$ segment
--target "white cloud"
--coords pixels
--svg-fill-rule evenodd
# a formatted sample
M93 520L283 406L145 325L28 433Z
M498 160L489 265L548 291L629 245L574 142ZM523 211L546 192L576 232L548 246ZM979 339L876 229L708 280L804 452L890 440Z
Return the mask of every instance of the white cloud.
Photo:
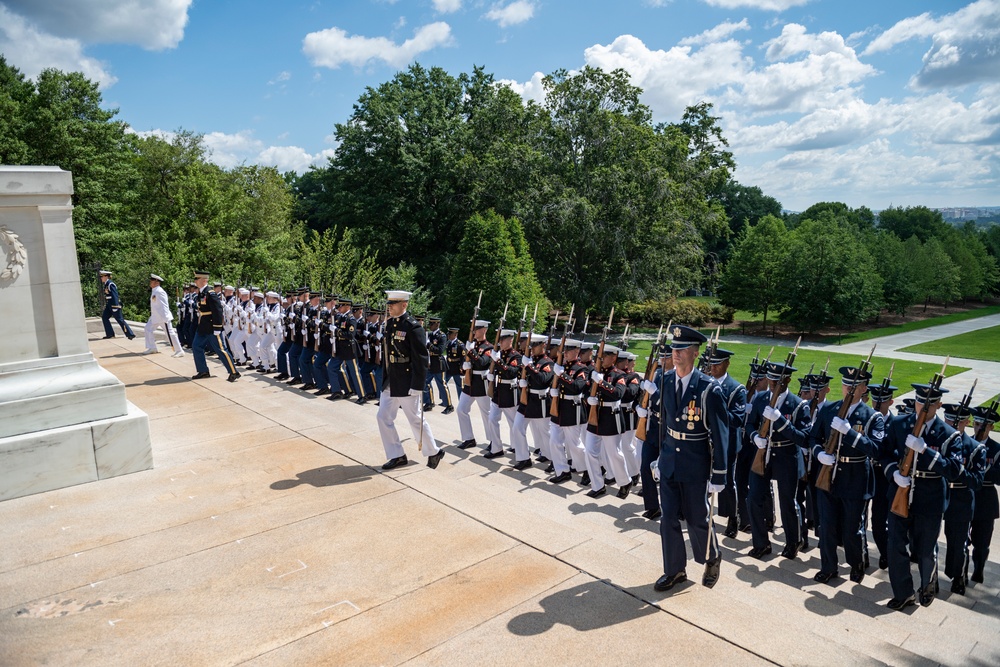
M890 50L896 45L910 40L931 38L933 44L923 58L923 66L910 82L911 88L927 89L963 86L972 83L988 81L1000 81L1000 0L978 0L951 14L936 18L927 13L901 20L871 41L864 53L869 54Z
M728 9L743 8L747 8L770 11L783 11L790 8L807 4L811 0L703 0L707 5Z
M545 93L543 82L544 75L540 72L535 72L529 81L522 84L516 81L507 79L496 80L497 85L506 85L519 95L522 99L535 101L540 104L544 101Z
M462 5L462 0L432 0L435 11L439 13L452 13L461 9Z
M183 37L188 20L188 10L192 0L31 0L2 0L11 11L32 20L42 29L59 37L78 39L84 42L129 43L153 50L176 47Z
M310 60L314 66L336 68L345 63L361 67L372 61L380 60L394 67L400 67L407 64L419 54L437 47L450 44L452 39L450 26L442 21L420 27L412 37L399 45L385 37L349 36L344 30L335 27L307 34L303 41L303 52Z
M529 0L516 0L504 6L498 5L494 5L492 9L484 15L488 20L496 21L501 28L522 23L529 20L534 16L535 8L535 4Z
M28 77L34 79L43 69L54 68L67 72L82 72L86 78L98 83L101 89L106 89L116 82L117 78L109 72L104 63L85 55L82 43L76 39L57 37L42 31L22 17L15 14L0 3L0 51L11 65L15 66Z
M285 82L291 79L292 77L291 73L287 71L281 71L274 79L268 81L268 85L273 85Z
M679 44L684 45L698 45L717 42L727 38L734 33L741 30L750 30L750 25L745 17L739 23L725 22L707 30L696 36L686 37L680 40Z

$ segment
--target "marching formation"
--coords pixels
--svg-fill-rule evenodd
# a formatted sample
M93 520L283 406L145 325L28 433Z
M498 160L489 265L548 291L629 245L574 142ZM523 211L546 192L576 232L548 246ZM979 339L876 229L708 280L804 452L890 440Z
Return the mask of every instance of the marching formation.
M821 584L840 578L841 548L851 582L861 582L874 563L890 575L892 609L931 604L939 589L938 539L943 527L947 543L943 569L955 594L964 594L969 581L983 582L993 528L1000 511L995 484L1000 476L1000 444L989 436L999 416L997 403L971 408L972 389L957 404L943 404L945 367L891 414L896 387L891 384L892 368L881 382L873 383L871 357L840 369L839 397L826 368L800 376L798 394L790 390L798 344L783 362L754 358L745 384L728 375L732 354L693 328L672 324L661 330L642 375L635 371L636 356L627 351L627 331L618 347L609 343L614 310L597 343L585 341L589 317L578 335L572 311L558 330L559 313L548 333L536 333L537 309L529 320L526 306L516 328L507 326L507 309L490 337L491 323L474 311L467 340L460 340L458 327L442 331L438 318L415 317L407 311L410 292L387 290L385 311L302 287L285 295L217 284L208 288L208 273L198 272L180 305L180 344L193 350L199 379L210 377L204 351L212 350L235 382L243 366L331 400L378 401L377 420L389 470L409 463L394 422L401 409L428 466L435 469L445 454L423 415L438 405L457 415L463 450L482 446L481 456L491 460L512 453L510 463L517 471L544 464L548 484L578 482L592 499L602 496L614 485L618 499L641 493L645 519L659 520L664 568L654 588L666 592L685 580L688 555L681 523L685 524L694 561L703 566L702 584L710 588L719 580L722 557L712 515L726 518L725 537L751 533L750 557L763 560L773 554L772 535L778 517L785 539L779 555L790 560L811 549L810 531L818 541L820 568L812 578ZM472 415L474 405L482 425L480 441ZM868 526L879 557L870 557ZM509 442L502 441L501 420L508 424Z

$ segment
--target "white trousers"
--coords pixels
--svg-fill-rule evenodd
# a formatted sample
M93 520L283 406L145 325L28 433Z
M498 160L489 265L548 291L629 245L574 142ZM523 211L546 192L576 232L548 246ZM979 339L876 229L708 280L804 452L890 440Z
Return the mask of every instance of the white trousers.
M438 453L440 449L434 438L429 425L423 417L420 403L421 396L391 397L388 388L382 392L377 413L377 422L386 457L390 459L404 456L405 452L395 425L395 418L401 408L410 425L414 441L421 444L421 452L426 458Z
M248 357L252 365L255 366L261 365L260 352L260 347L261 334L257 331L254 332L247 335L246 345Z
M490 438L489 419L491 401L488 396L474 397L467 394L463 393L458 403L457 414L462 441L475 440L474 432L472 427L471 414L472 403L477 404L480 412L484 428L485 438Z
M517 414L516 407L501 408L495 403L491 403L490 412L489 412L487 436L490 443L490 451L497 454L503 450L503 444L501 435L500 424L501 415L505 417L507 422L509 431L513 431L514 418Z
M631 477L627 473L625 466L625 461L620 448L620 434L601 436L587 431L585 439L585 446L589 457L588 464L592 485L597 481L597 490L603 486L604 480L599 467L595 470L590 468L591 465L597 465L603 454L606 461L606 466L613 473L617 486L623 486L631 482Z
M247 358L245 353L243 344L247 338L247 334L245 330L241 328L234 328L229 340L231 353L235 360L241 363L245 362Z
M532 440L536 447L540 449L544 455L549 449L549 420L544 417L526 419L522 413L518 412L515 417L511 431L511 442L515 450L515 461L523 461L530 458L530 452L527 440L527 430L530 426L532 436Z
M620 439L620 448L624 458L626 471L630 478L640 474L641 466L641 446L637 450L635 436L635 430L630 430L621 434Z
M579 473L588 469L586 465L587 455L582 440L584 425L566 426L560 426L550 420L549 425L549 456L552 460L555 474L559 474L570 470L569 460L572 460L572 465Z
M262 365L267 369L272 369L276 368L277 352L277 339L273 332L262 335L259 347L259 353L260 365Z
M169 342L175 353L182 350L177 334L170 321L155 321L151 319L146 324L144 328L145 332L145 340L146 350L156 350L155 335L156 330L161 324L165 328Z

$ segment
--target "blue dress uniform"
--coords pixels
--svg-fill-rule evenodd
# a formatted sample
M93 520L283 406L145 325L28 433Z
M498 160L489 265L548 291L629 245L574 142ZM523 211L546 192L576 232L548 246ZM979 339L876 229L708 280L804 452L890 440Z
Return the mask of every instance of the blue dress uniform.
M318 300L322 295L317 292L310 292L310 302L303 305L300 321L303 331L302 348L299 358L299 370L304 384L299 389L306 390L316 389L316 385L313 370L313 361L315 356L318 341L319 325L318 319L319 313Z
M751 389L746 392L743 425L741 433L741 447L738 449L734 469L734 482L735 492L738 499L738 529L743 532L750 532L751 528L749 502L749 487L752 463L757 449L751 439L751 431L746 427L753 400L759 392L752 389L758 382L766 377L766 369L764 365L750 362L749 383ZM766 523L773 526L774 509L772 494L768 493L765 500L765 509Z
M446 342L446 357L445 361L446 365L446 382L455 384L456 388L456 395L459 396L462 392L462 388L463 376L461 367L463 362L463 344L457 337L458 331L458 327L452 327L448 329L448 339Z
M110 321L112 317L116 320L128 340L134 339L135 335L130 328L122 316L121 307L121 303L116 284L110 279L111 271L101 271L100 276L108 278L104 283L105 306L102 315L102 319L106 335L106 339L115 337Z
M198 294L197 301L199 316L198 325L192 348L197 373L192 379L202 379L210 376L205 356L206 347L212 350L223 363L229 373L228 381L233 382L240 377L230 356L224 349L221 339L222 335L224 307L220 296L205 285ZM196 272L196 277L208 277L207 272Z
M859 584L865 575L864 552L864 512L866 503L874 494L874 475L872 460L878 458L885 428L883 416L861 400L862 396L859 390L856 403L850 406L843 421L837 419L844 401L827 402L820 408L809 435L817 472L829 462L823 460L832 457L832 478L830 492L815 487L814 492L819 521L818 528L821 567L813 580L824 584L838 575L837 542L842 541L847 562L851 569L850 579ZM852 387L870 380L871 374L854 367L842 367L843 386ZM840 441L834 453L827 455L824 448L831 434Z
M376 399L381 392L381 383L382 371L379 352L381 348L380 337L380 323L377 318L375 322L365 322L363 326L359 326L359 331L365 340L361 345L363 362L359 365L367 399ZM381 316L384 312L377 310L371 310L368 315Z
M679 517L684 514L695 562L707 564L703 584L710 587L717 582L721 557L714 531L709 531L709 484L721 489L725 484L728 467L727 454L729 430L724 396L718 384L696 369L691 369L683 395L677 393L678 380L676 368L663 375L659 417L660 450L658 460L660 478L661 522L660 529L664 574L654 587L658 590L667 590L685 578L686 550ZM681 326L673 326L672 349L684 349L705 342L706 338L696 330Z
M290 378L289 371L288 355L292 346L292 333L289 323L292 312L294 293L288 294L289 302L282 312L282 323L283 339L277 350L277 365L279 374L275 376L276 380L282 381Z
M913 604L915 600L910 564L911 555L916 560L920 577L919 602L926 607L931 603L937 591L936 564L937 540L947 502L947 483L956 480L960 475L963 457L960 435L937 416L925 424L922 437L913 445L919 448L921 439L926 448L914 457L915 463L908 478L896 477L917 418L915 413L892 419L883 442L881 458L889 489L888 496L891 504L901 481L908 482L910 497L909 517L904 518L890 512L888 523L888 569L893 596L888 605L892 609L902 609ZM928 385L914 385L919 401L938 401L943 390L933 392Z
M642 442L640 470L641 487L644 509L642 516L651 520L655 520L661 516L658 484L653 476L652 466L657 464L660 446L660 398L663 388L663 378L666 372L661 362L651 381L656 387L656 391L650 396L647 406L646 439ZM661 344L660 356L669 356L670 352L669 343Z
M444 379L445 363L445 357L447 350L447 339L445 333L439 330L440 318L429 318L429 323L433 328L427 332L427 345L430 362L426 383L423 396L425 410L433 408L432 382L437 385L441 401L440 405L446 408L445 414L452 412L454 408L450 394Z
M809 404L785 389L775 408L781 415L770 427L770 453L763 476L751 473L749 477L749 504L753 547L748 554L757 559L771 553L771 545L766 524L766 501L770 494L772 478L777 482L779 512L786 538L783 556L794 558L801 543L801 518L796 496L798 480L805 474L804 451L808 445L807 436L810 423ZM753 441L757 440L764 421L764 410L770 406L771 392L770 388L755 394L747 423ZM767 373L769 380L778 380L783 374L787 378L795 369L773 362L768 364Z
M325 306L319 310L319 321L316 334L316 352L313 362L313 378L317 389L315 396L322 396L330 393L331 383L327 368L333 351L330 327L332 319L332 314L329 308Z
M299 300L293 304L289 327L292 332L292 344L288 353L289 373L292 377L287 385L294 386L303 383L300 365L299 361L302 353L304 336L303 311L306 305L302 300L303 295L308 295L310 291L308 287L303 287L298 290Z
M968 548L971 523L974 516L975 493L982 485L986 464L986 448L971 437L959 425L970 417L971 413L968 409L956 404L943 405L947 423L960 432L964 456L963 469L958 478L949 484L949 497L947 507L943 517L944 535L946 540L945 573L952 581L951 591L961 595L965 595L969 553Z
M741 501L746 499L738 497L735 484L736 462L743 443L743 433L746 417L746 387L727 373L722 378L715 381L720 385L726 404L729 429L729 441L727 447L727 462L728 466L725 490L719 494L719 516L728 518L727 526L724 533L728 538L736 537L738 530L738 509ZM727 361L734 353L723 349L716 349L714 356L704 358L707 364L716 365Z
M343 312L336 324L336 340L335 355L340 361L340 372L344 388L356 396L356 402L360 405L365 404L365 393L362 385L358 363L357 326L357 320L352 316L351 311ZM340 300L340 306L352 306L352 301Z
M875 488L870 504L870 512L871 530L874 541L879 552L879 568L884 570L888 568L887 545L887 528L889 508L888 493L888 482L885 476L880 457L872 461L875 483ZM872 408L881 414L883 409L883 405L891 401L897 387L889 385L879 385L869 387ZM887 430L893 418L892 414L883 414L884 425Z
M987 430L981 444L985 447L983 478L981 486L975 493L975 503L970 535L970 540L972 547L971 559L973 564L973 573L970 580L983 584L985 564L988 558L996 519L1000 517L1000 502L996 487L1000 480L1000 444L991 438ZM1000 418L995 409L984 405L973 409L974 424L977 428L988 427Z

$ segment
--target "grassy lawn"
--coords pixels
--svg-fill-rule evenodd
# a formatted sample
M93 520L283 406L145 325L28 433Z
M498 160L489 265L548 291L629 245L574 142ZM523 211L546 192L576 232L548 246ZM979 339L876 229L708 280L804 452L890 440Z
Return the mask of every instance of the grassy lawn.
M873 360L874 366L874 381L880 382L888 371L891 364L895 363L892 384L900 388L900 394L909 391L911 383L924 383L930 380L934 373L940 371L940 365L903 360L894 360L876 356ZM794 365L798 370L793 377L799 377L809 371L810 365L815 364L814 372L821 370L829 357L828 374L839 378L837 370L842 366L861 364L862 358L852 355L812 350L800 350ZM757 352L757 347L745 344L727 343L721 346L735 353L729 371L730 375L741 382L745 382L749 372L749 363ZM973 379L949 379L969 368L949 366L944 386L960 394L967 390ZM636 341L629 345L629 351L639 356L635 365L639 373L644 372L652 341ZM783 362L792 347L775 347L771 359ZM762 360L768 353L769 349L761 349ZM797 391L799 385L793 379L792 388Z
M837 344L856 342L945 324L967 320L989 315L1000 313L1000 306L989 306L966 311L892 326L845 334L841 336L829 336L823 341ZM967 357L971 358L981 358L979 357Z
M903 348L903 351L944 356L949 354L956 357L992 361L1000 361L1000 325L953 336Z

